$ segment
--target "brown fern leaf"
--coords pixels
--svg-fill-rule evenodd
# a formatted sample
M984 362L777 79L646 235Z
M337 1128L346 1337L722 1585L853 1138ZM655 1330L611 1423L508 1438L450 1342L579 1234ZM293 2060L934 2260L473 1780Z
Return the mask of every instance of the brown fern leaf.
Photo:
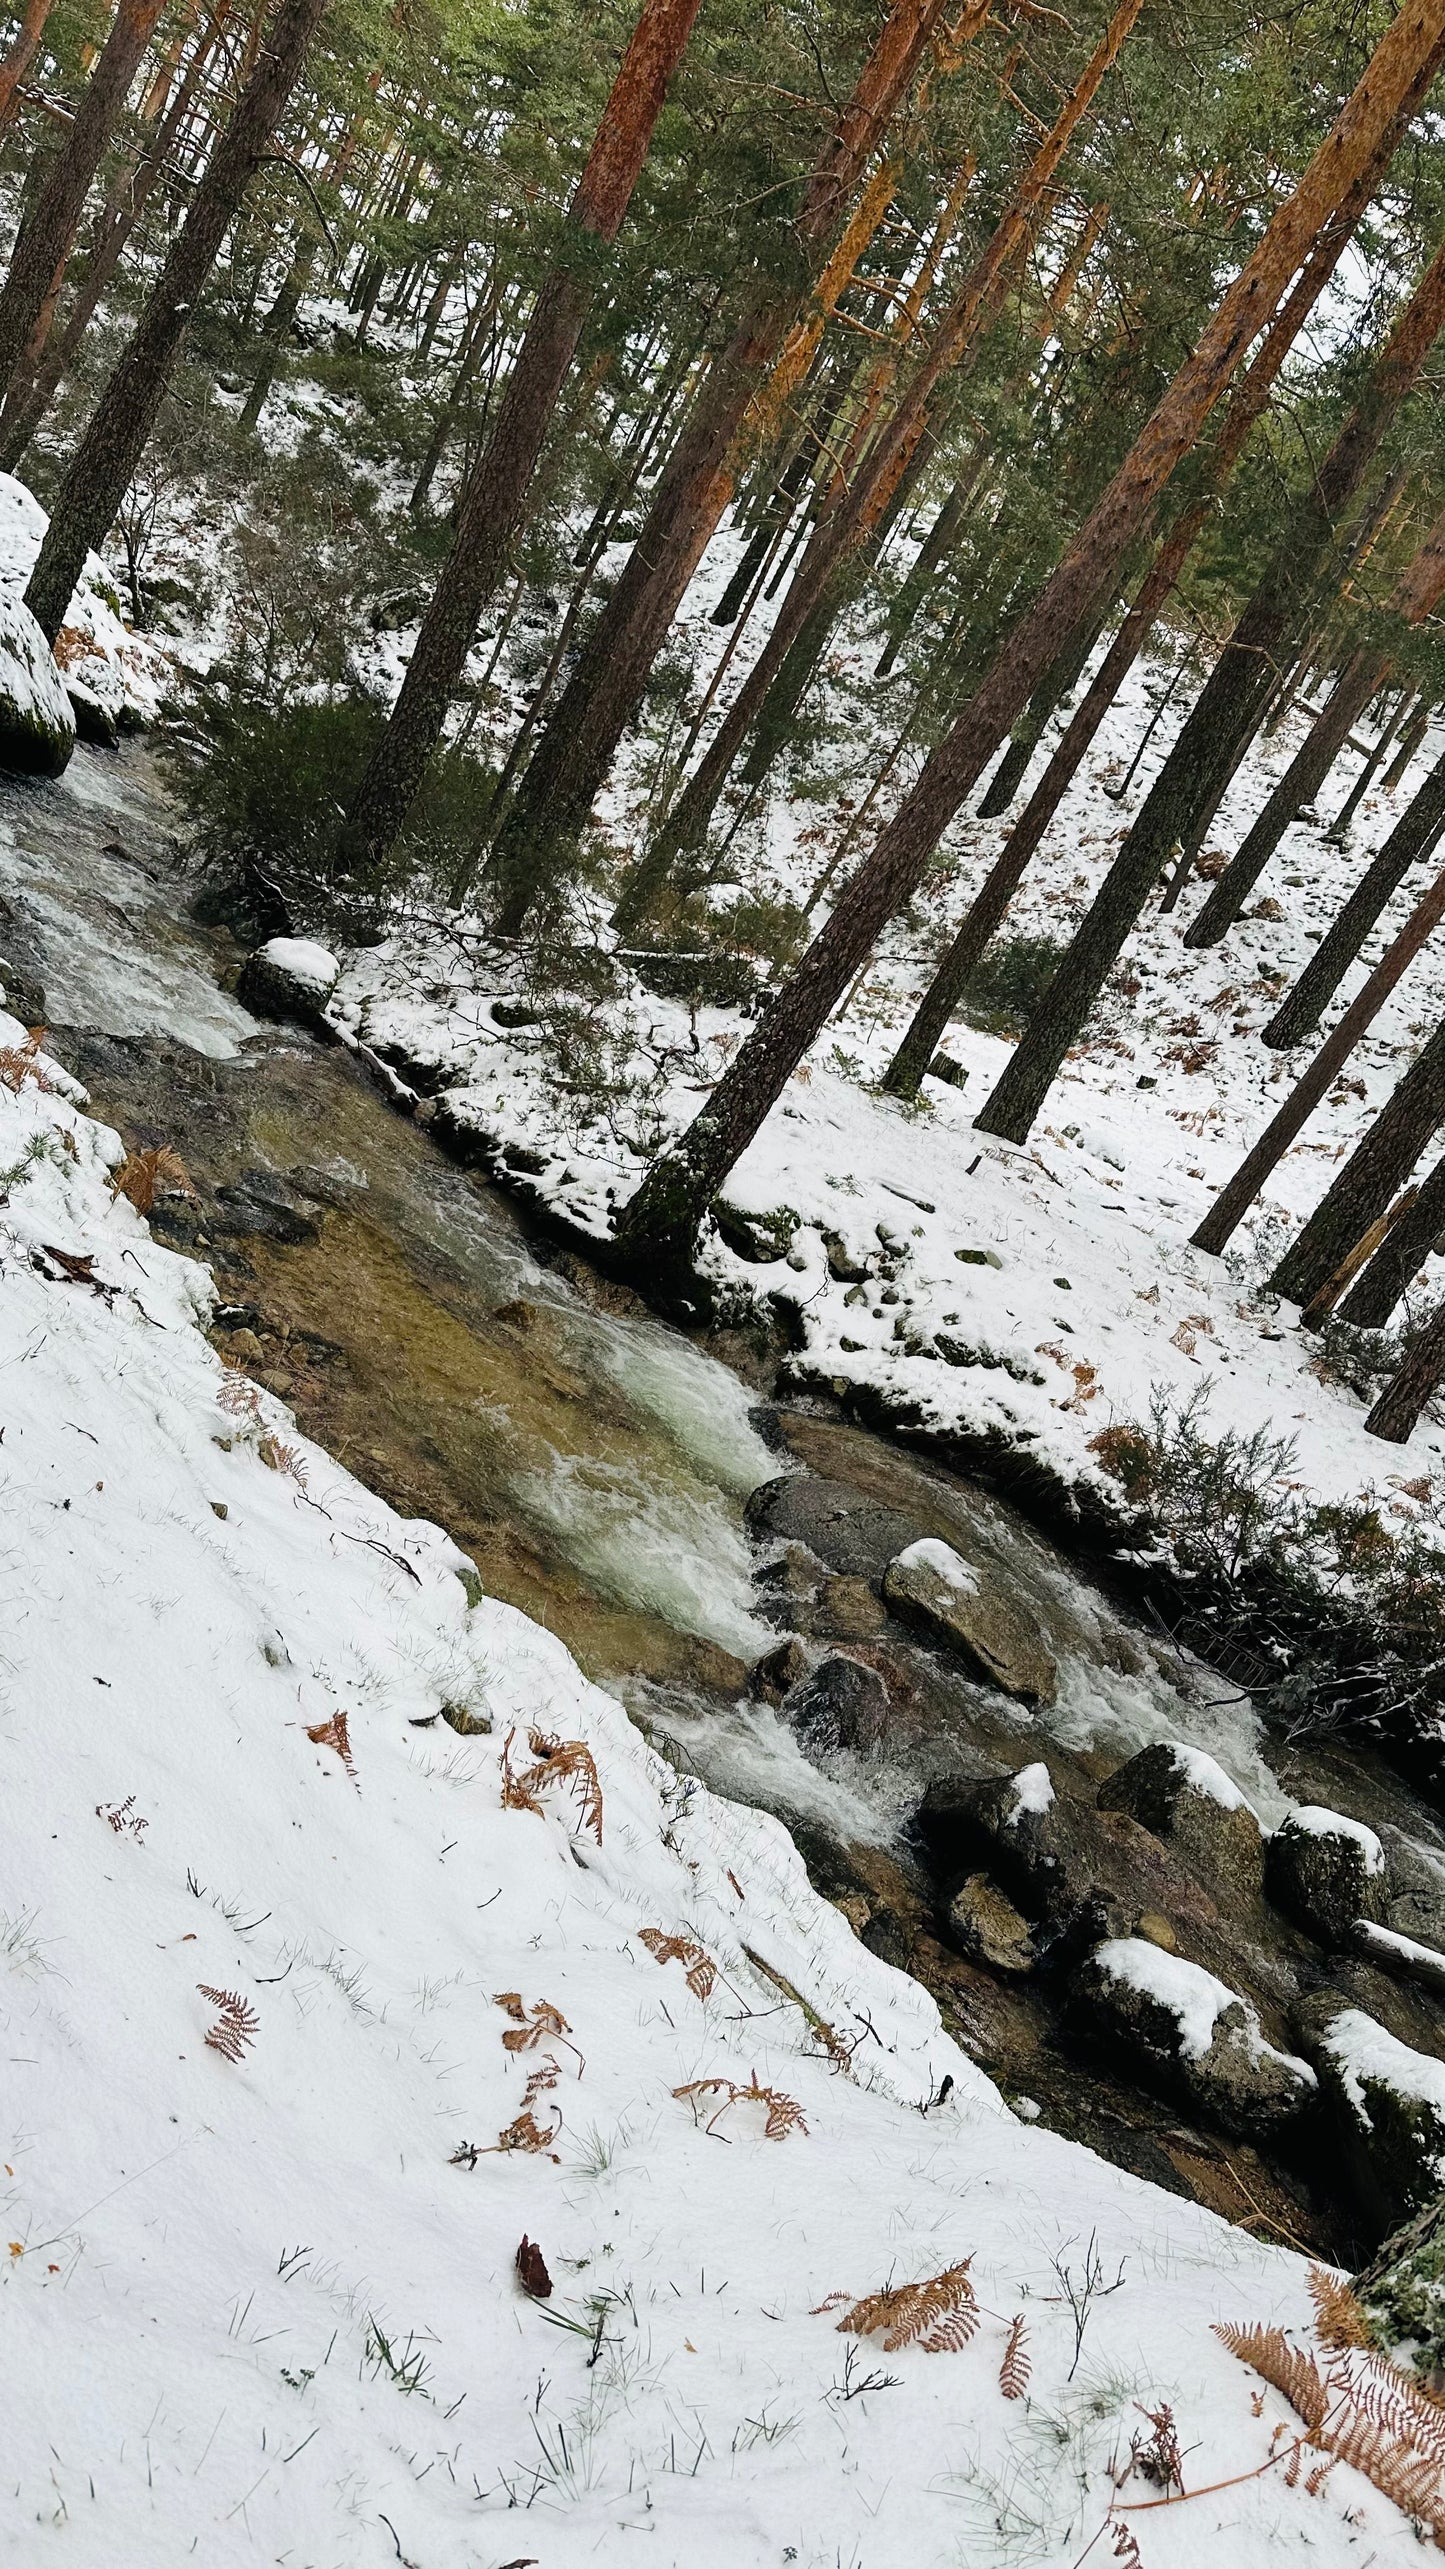
M523 2108L530 2108L540 2097L557 2086L560 2074L556 2061L548 2060L532 2070L528 2078L523 2098Z
M165 1145L128 1154L120 1169L113 1174L110 1182L112 1196L124 1196L143 1217L150 1214L160 1193L169 1191L193 1197L194 1189L185 1165L176 1152Z
M315 1745L331 1749L340 1759L349 1778L359 1791L359 1781L349 1739L348 1715L342 1710L323 1723L306 1727L306 1736Z
M199 1984L197 1989L218 2011L217 2021L206 2033L205 2044L232 2062L240 2063L259 2030L259 2020L244 1998L238 1993Z
M1254 2324L1243 2328L1216 2322L1213 2331L1237 2358L1254 2369L1282 2393L1309 2428L1319 2428L1330 2404L1327 2386L1313 2358L1291 2345L1281 2329Z
M1436 2460L1407 2441L1399 2439L1362 2412L1353 2409L1322 2431L1321 2439L1337 2457L1359 2471L1406 2513L1431 2523L1445 2522L1439 2494L1440 2468Z
M239 1368L226 1365L223 1369L223 1380L217 1396L219 1406L230 1416L255 1423L260 1417L260 1400L257 1388Z
M299 1449L268 1433L261 1437L257 1450L262 1461L268 1468L288 1476L304 1491L308 1485L305 1463Z
M492 2151L480 2154L512 2153L557 2155L549 2148L561 2127L560 2117L549 2131L543 2132L538 2126L531 2112L524 2109L500 2135Z
M502 2036L503 2047L514 2054L538 2048L544 2042L561 2041L577 2060L579 2078L585 2070L585 2061L576 2044L570 2040L571 2028L559 2009L550 2001L540 2000L527 2007L518 1992L499 1993L494 2000L513 2021L511 2026Z
M706 2122L705 2129L712 2135L719 2120L733 2105L754 2103L764 2106L766 2115L764 2138L781 2140L795 2131L806 2135L808 2129L801 2107L783 2092L760 2084L755 2075L745 2087L720 2076L695 2081L672 2090L675 2098L697 2100L707 2096L717 2096L720 2100Z
M1307 2278L1308 2288L1315 2307L1314 2332L1319 2343L1330 2350L1363 2349L1372 2346L1371 2333L1363 2311L1346 2278L1318 2265L1312 2265Z
M1143 2561L1133 2530L1121 2519L1116 2519L1111 2528L1111 2539L1115 2560L1122 2565L1122 2569L1143 2569Z
M1027 2329L1025 2317L1021 2312L1012 2321L1000 2369L999 2384L1002 2395L1006 2400L1016 2400L1025 2396L1031 2376L1032 2366L1026 2343Z
M659 1928L645 1928L638 1931L640 1939L661 1965L675 1959L685 1966L687 1984L700 2001L707 2001L717 1979L716 1967L703 1948L691 1938L669 1935Z
M0 1046L0 1084L18 1094L28 1079L41 1093L50 1093L53 1085L39 1065L38 1057L48 1029L35 1026L28 1031L22 1044L15 1046Z
M886 2288L857 2300L837 2323L838 2331L862 2337L883 2333L885 2353L916 2344L925 2352L962 2350L980 2326L977 2299L969 2279L970 2257L928 2280Z
M603 1798L593 1755L587 1744L579 1740L564 1741L534 1729L527 1734L535 1763L518 1775L512 1768L510 1754L515 1729L511 1730L504 1745L502 1758L503 1778L502 1807L541 1812L540 1794L554 1784L570 1791L580 1808L579 1825L589 1831L601 1847L603 1826Z

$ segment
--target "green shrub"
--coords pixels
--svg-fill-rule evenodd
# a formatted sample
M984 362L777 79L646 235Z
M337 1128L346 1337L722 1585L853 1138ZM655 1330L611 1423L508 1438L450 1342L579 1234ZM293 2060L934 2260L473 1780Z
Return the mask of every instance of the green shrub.
M995 940L972 970L963 991L960 1013L981 1030L1000 1035L1021 1036L1026 1030L1039 1003L1046 992L1063 951L1063 946L1046 936L1019 936Z

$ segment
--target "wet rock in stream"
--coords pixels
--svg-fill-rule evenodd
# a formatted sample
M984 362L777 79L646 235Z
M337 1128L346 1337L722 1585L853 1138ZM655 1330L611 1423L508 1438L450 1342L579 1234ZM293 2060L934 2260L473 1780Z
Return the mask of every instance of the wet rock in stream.
M953 1649L988 1682L1027 1702L1050 1705L1057 1691L1057 1666L1023 1615L997 1588L988 1586L952 1547L932 1537L911 1544L889 1562L883 1575L883 1597L892 1613Z
M1184 1863L1221 1896L1256 1903L1262 1894L1264 1877L1264 1839L1254 1812L1214 1759L1183 1742L1152 1742L1099 1787L1098 1807L1122 1812L1174 1848Z
M1109 2051L1161 2085L1232 2137L1264 2141L1299 2119L1316 2101L1316 2078L1307 2063L1267 2042L1254 2007L1212 1974L1139 1938L1106 1942L1079 1967L1071 1989L1071 2005L1077 2022Z

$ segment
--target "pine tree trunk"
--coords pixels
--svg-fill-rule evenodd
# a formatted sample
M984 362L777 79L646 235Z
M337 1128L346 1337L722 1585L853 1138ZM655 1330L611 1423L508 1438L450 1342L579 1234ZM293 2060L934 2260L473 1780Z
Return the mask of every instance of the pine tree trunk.
M1275 786L1233 858L1213 886L1206 903L1183 937L1186 946L1197 949L1217 945L1241 912L1282 838L1324 783L1353 726L1386 679L1391 665L1387 654L1361 647L1355 651L1283 778Z
M1411 867L1432 851L1445 825L1445 755L1443 751L1425 783L1389 836L1262 1034L1271 1049L1286 1050L1308 1037Z
M68 259L85 198L165 0L122 0L67 138L52 165L38 201L17 242L0 299L0 389L6 389L28 343L53 279Z
M979 819L999 818L1013 801L1035 750L1056 710L1075 687L1097 641L1102 621L1083 628L1034 693L976 808Z
M457 510L455 533L389 722L350 807L343 834L344 855L352 871L370 872L394 843L431 761L473 642L481 610L502 579L559 394L574 359L591 299L583 267L562 260L544 283L486 447L469 475ZM700 0L644 0L569 210L569 228L578 239L615 240L642 167L667 89L690 34Z
M1296 189L1279 210L1036 601L1021 615L985 679L840 897L821 931L741 1048L693 1126L654 1165L619 1220L618 1236L634 1259L685 1252L713 1195L767 1115L891 918L920 883L936 843L1009 730L1066 636L1100 606L1149 520L1154 504L1326 223L1391 137L1398 140L1445 55L1445 9L1439 0L1407 0Z
M1328 1192L1268 1281L1272 1291L1301 1304L1308 1302L1405 1183L1421 1153L1445 1119L1445 1027L1438 1027L1335 1179Z
M761 399L807 290L772 286L759 292L711 371L654 495L646 522L601 616L595 622L530 764L496 855L513 916L556 873L580 834L621 740L640 712L655 661L690 581L730 499L750 449L749 414L757 404L760 433L768 434L771 404ZM807 266L816 269L844 206L907 88L946 9L946 0L898 0L809 183L795 232ZM980 0L972 0L951 33L955 38L978 34L988 14Z
M1411 711L1415 700L1415 690L1407 686L1385 706L1375 741L1366 750L1359 774L1326 833L1328 844L1342 850L1348 846L1357 812L1380 766L1395 743L1399 730Z
M1216 944L1237 917L1284 834L1322 786L1354 722L1386 680L1392 664L1388 652L1361 646L1351 657L1308 736L1184 938L1187 947L1200 948ZM1433 612L1445 591L1445 515L1439 515L1397 582L1386 613L1413 627Z
M1381 790L1385 795L1393 792L1403 778L1416 752L1424 740L1435 705L1427 689L1422 695L1415 711L1401 733L1396 756L1381 783Z
M1299 505L1249 605L1192 710L1108 875L1053 976L1048 991L975 1124L1019 1143L1025 1140L1068 1052L1077 1040L1165 865L1176 850L1189 863L1274 694L1283 649L1294 635L1334 540L1339 515L1358 490L1386 429L1414 383L1445 318L1445 250L1443 243L1420 280L1369 381Z
M1415 1348L1379 1396L1364 1422L1367 1433L1398 1445L1407 1442L1431 1397L1445 1380L1445 1308L1441 1309L1426 1328Z
M1036 218L1075 132L1137 20L1142 0L1120 0L1108 28L1041 145L1012 200L937 327L926 360L856 473L851 490L838 485L828 513L821 518L764 647L673 811L634 873L618 913L634 923L659 890L678 854L703 845L716 804L744 740L754 731L756 748L744 770L744 782L759 783L776 755L842 606L851 562L862 546L881 544L910 475L923 461L929 406L940 379L967 365L999 310L1033 237ZM516 908L503 914L503 925L518 924Z
M1425 894L1261 1136L1231 1178L1192 1237L1193 1245L1214 1254L1221 1253L1246 1211L1332 1084L1333 1080L1445 913L1445 875L1443 871Z
M251 179L265 159L329 0L282 0L268 26L257 64L230 118L129 344L100 398L56 497L50 523L25 593L25 602L53 644L89 551L104 542L147 442L199 296Z
M7 128L14 115L18 89L38 49L54 0L26 0L20 28L0 69L0 133Z
M1016 825L949 946L884 1078L885 1090L904 1097L914 1097L963 995L965 984L1005 916L1030 861L1044 838L1127 675L1138 659L1210 512L1212 498L1224 486L1266 404L1290 349L1353 236L1376 175L1374 167L1358 179L1335 219L1326 226L1231 401L1209 465L1205 493L1180 512L1141 583L1135 599Z
M176 140L187 120L230 11L233 0L221 0L197 45L178 92L138 170L122 173L107 195L105 214L85 262L84 272L62 330L50 337L38 324L13 375L0 418L0 469L15 472L69 368L154 189L164 175ZM166 104L161 92L156 113Z
M937 516L900 588L887 620L885 648L876 665L875 677L881 680L889 676L936 570L946 560L961 529L983 471L984 458L982 452L955 484Z
M1347 1325L1373 1329L1385 1326L1406 1289L1436 1246L1445 1228L1445 1163L1442 1159L1430 1172L1407 1213L1394 1223L1340 1308L1337 1316Z

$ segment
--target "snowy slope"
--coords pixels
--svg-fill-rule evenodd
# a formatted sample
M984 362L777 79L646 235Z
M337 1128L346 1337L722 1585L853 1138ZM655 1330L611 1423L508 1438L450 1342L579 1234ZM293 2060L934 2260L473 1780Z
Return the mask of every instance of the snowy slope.
M1064 2563L1123 2555L1105 2515L1159 2495L1138 2473L1114 2487L1143 2406L1177 2408L1190 2490L1265 2467L1283 2410L1209 2333L1216 2318L1304 2320L1300 2262L1014 2118L942 2032L931 1999L859 1946L770 1818L717 1801L662 1762L550 1636L463 1585L461 1556L434 1526L397 1519L221 1364L202 1334L208 1277L158 1245L106 1181L120 1147L0 1022L0 1464L6 1492L0 1696L1 2245L6 2389L0 2560L117 2569L272 2561L472 2569L641 2557L668 2564ZM1401 2517L1342 2466L1313 2498L1285 2477L1264 2473L1130 2524L1147 2567L1380 2559L1406 2539ZM952 2353L855 2341L819 2303L936 2275L968 2258L981 2312L972 2343ZM528 1727L586 1745L601 1801L589 1814L585 1771L508 1808L504 1775L532 1764ZM753 2078L801 2110L768 2139L759 2105L676 2089ZM1006 2402L997 2380L1012 2315L1023 2313L1033 2369L1027 2398ZM544 2311L514 2272L523 2233L539 2243L555 2288ZM207 2043L226 2008L205 1991L235 1994L233 2057ZM1098 2267L1079 2349L1065 2296ZM542 2150L496 2147L530 2111ZM492 1727L458 1736L442 1704Z
M1152 910L1129 943L1120 972L1023 1149L973 1131L972 1120L1009 1055L1008 1041L955 1023L947 1040L967 1087L928 1080L918 1109L876 1093L914 1002L1009 824L963 821L949 841L957 869L897 925L728 1182L728 1199L759 1214L786 1208L801 1219L790 1258L754 1265L708 1235L703 1264L737 1302L793 1305L803 1374L872 1397L937 1434L1022 1441L1071 1482L1098 1482L1089 1442L1110 1419L1145 1417L1156 1385L1178 1401L1205 1390L1209 1433L1272 1424L1297 1440L1298 1481L1331 1499L1372 1491L1403 1524L1445 1490L1445 1434L1428 1416L1404 1449L1365 1436L1363 1398L1317 1373L1318 1341L1260 1288L1288 1239L1386 1097L1445 1005L1445 931L1438 931L1220 1260L1194 1251L1188 1236L1313 1051L1271 1052L1258 1033L1441 746L1429 738L1394 794L1366 796L1354 847L1336 851L1306 822L1292 830L1246 917L1220 948L1195 954L1181 943L1203 887L1168 916ZM349 955L333 1013L347 1030L438 1069L456 1120L545 1162L527 1187L595 1236L638 1180L658 1137L689 1122L746 1025L735 1013L685 1009L629 982L607 1010L609 1036L646 1098L631 1114L586 1115L558 1083L536 1029L499 1026L489 1003L512 986L508 962L420 916L380 948ZM1136 672L1019 894L1008 933L1066 940L1102 877L1184 710L1161 723L1125 806L1109 800L1164 681L1148 666ZM763 849L742 863L750 889L797 896L820 862L801 834L812 812L775 803ZM1298 714L1245 763L1205 851L1233 849L1303 734ZM1411 876L1343 988L1347 999L1423 887L1426 868ZM1326 815L1342 800L1357 763L1350 755L1319 800ZM829 1238L866 1279L830 1272ZM1012 809L1018 813L1057 733L1054 727Z

